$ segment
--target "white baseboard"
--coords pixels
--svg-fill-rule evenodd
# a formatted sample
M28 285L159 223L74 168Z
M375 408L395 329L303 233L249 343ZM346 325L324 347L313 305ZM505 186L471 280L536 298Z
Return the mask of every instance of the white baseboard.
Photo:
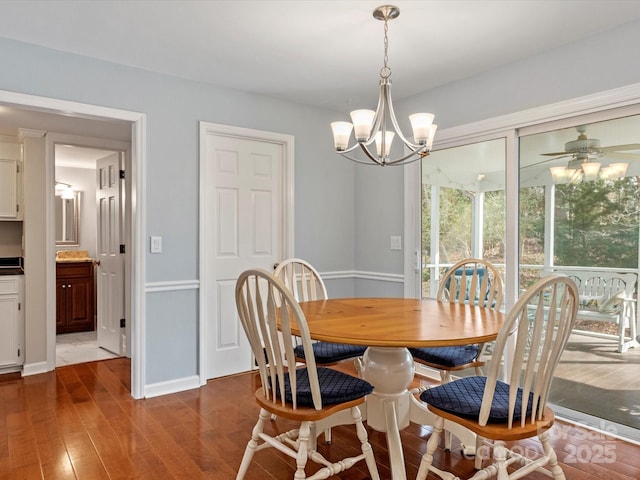
M149 398L163 395L170 394L192 389L199 388L200 386L199 376L195 375L187 377L163 382L159 382L154 384L146 385L144 389L144 397Z
M22 376L28 376L38 374L45 373L49 371L47 361L37 362L28 364L24 364L22 371Z

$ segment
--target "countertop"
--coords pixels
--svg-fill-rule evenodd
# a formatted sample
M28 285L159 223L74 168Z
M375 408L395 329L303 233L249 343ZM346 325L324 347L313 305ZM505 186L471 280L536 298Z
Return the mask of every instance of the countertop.
M56 263L81 262L94 262L95 260L88 256L88 251L84 250L61 250L56 253Z
M22 267L18 267L12 268L14 267L10 268L0 268L0 276L9 275L23 275L24 271Z

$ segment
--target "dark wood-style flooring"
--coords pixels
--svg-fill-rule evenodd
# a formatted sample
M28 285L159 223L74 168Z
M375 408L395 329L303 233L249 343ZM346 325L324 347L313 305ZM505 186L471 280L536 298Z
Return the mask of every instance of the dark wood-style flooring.
M132 400L129 391L130 362L124 358L62 367L53 372L22 378L11 374L0 376L0 479L200 479L233 479L258 412L253 393L257 386L255 374L245 374L212 380L204 388L143 400ZM554 427L553 442L568 480L636 480L640 478L640 447L559 421ZM270 448L257 453L246 480L293 479L294 461ZM408 478L415 478L417 467L431 431L429 427L412 425L402 432ZM338 427L333 430L333 443L329 446L322 444L321 449L329 456L355 450L358 444L352 428ZM436 463L456 471L463 478L473 474L473 461L462 457L455 445L452 452L437 451ZM383 480L390 478L384 434L370 430L370 438ZM365 467L355 467L333 479L362 480L368 477ZM540 450L536 441L522 443L521 449L526 455ZM278 418L268 426L274 431L287 429L292 425ZM549 478L539 474L531 474L528 479Z

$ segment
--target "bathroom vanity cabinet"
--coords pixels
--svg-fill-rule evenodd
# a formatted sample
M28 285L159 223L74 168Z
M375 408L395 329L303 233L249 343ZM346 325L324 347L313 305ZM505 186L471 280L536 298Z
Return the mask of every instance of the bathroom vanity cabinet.
M93 331L95 327L94 270L94 261L82 261L76 262L56 262L56 334L89 331Z

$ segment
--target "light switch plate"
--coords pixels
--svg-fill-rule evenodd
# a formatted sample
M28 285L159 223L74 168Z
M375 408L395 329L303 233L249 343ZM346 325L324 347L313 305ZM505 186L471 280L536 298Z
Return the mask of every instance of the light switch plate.
M391 236L390 239L390 249L393 250L401 250L402 248L402 237L400 236Z
M162 237L158 236L153 236L151 237L150 246L150 252L153 253L161 253L162 251Z

